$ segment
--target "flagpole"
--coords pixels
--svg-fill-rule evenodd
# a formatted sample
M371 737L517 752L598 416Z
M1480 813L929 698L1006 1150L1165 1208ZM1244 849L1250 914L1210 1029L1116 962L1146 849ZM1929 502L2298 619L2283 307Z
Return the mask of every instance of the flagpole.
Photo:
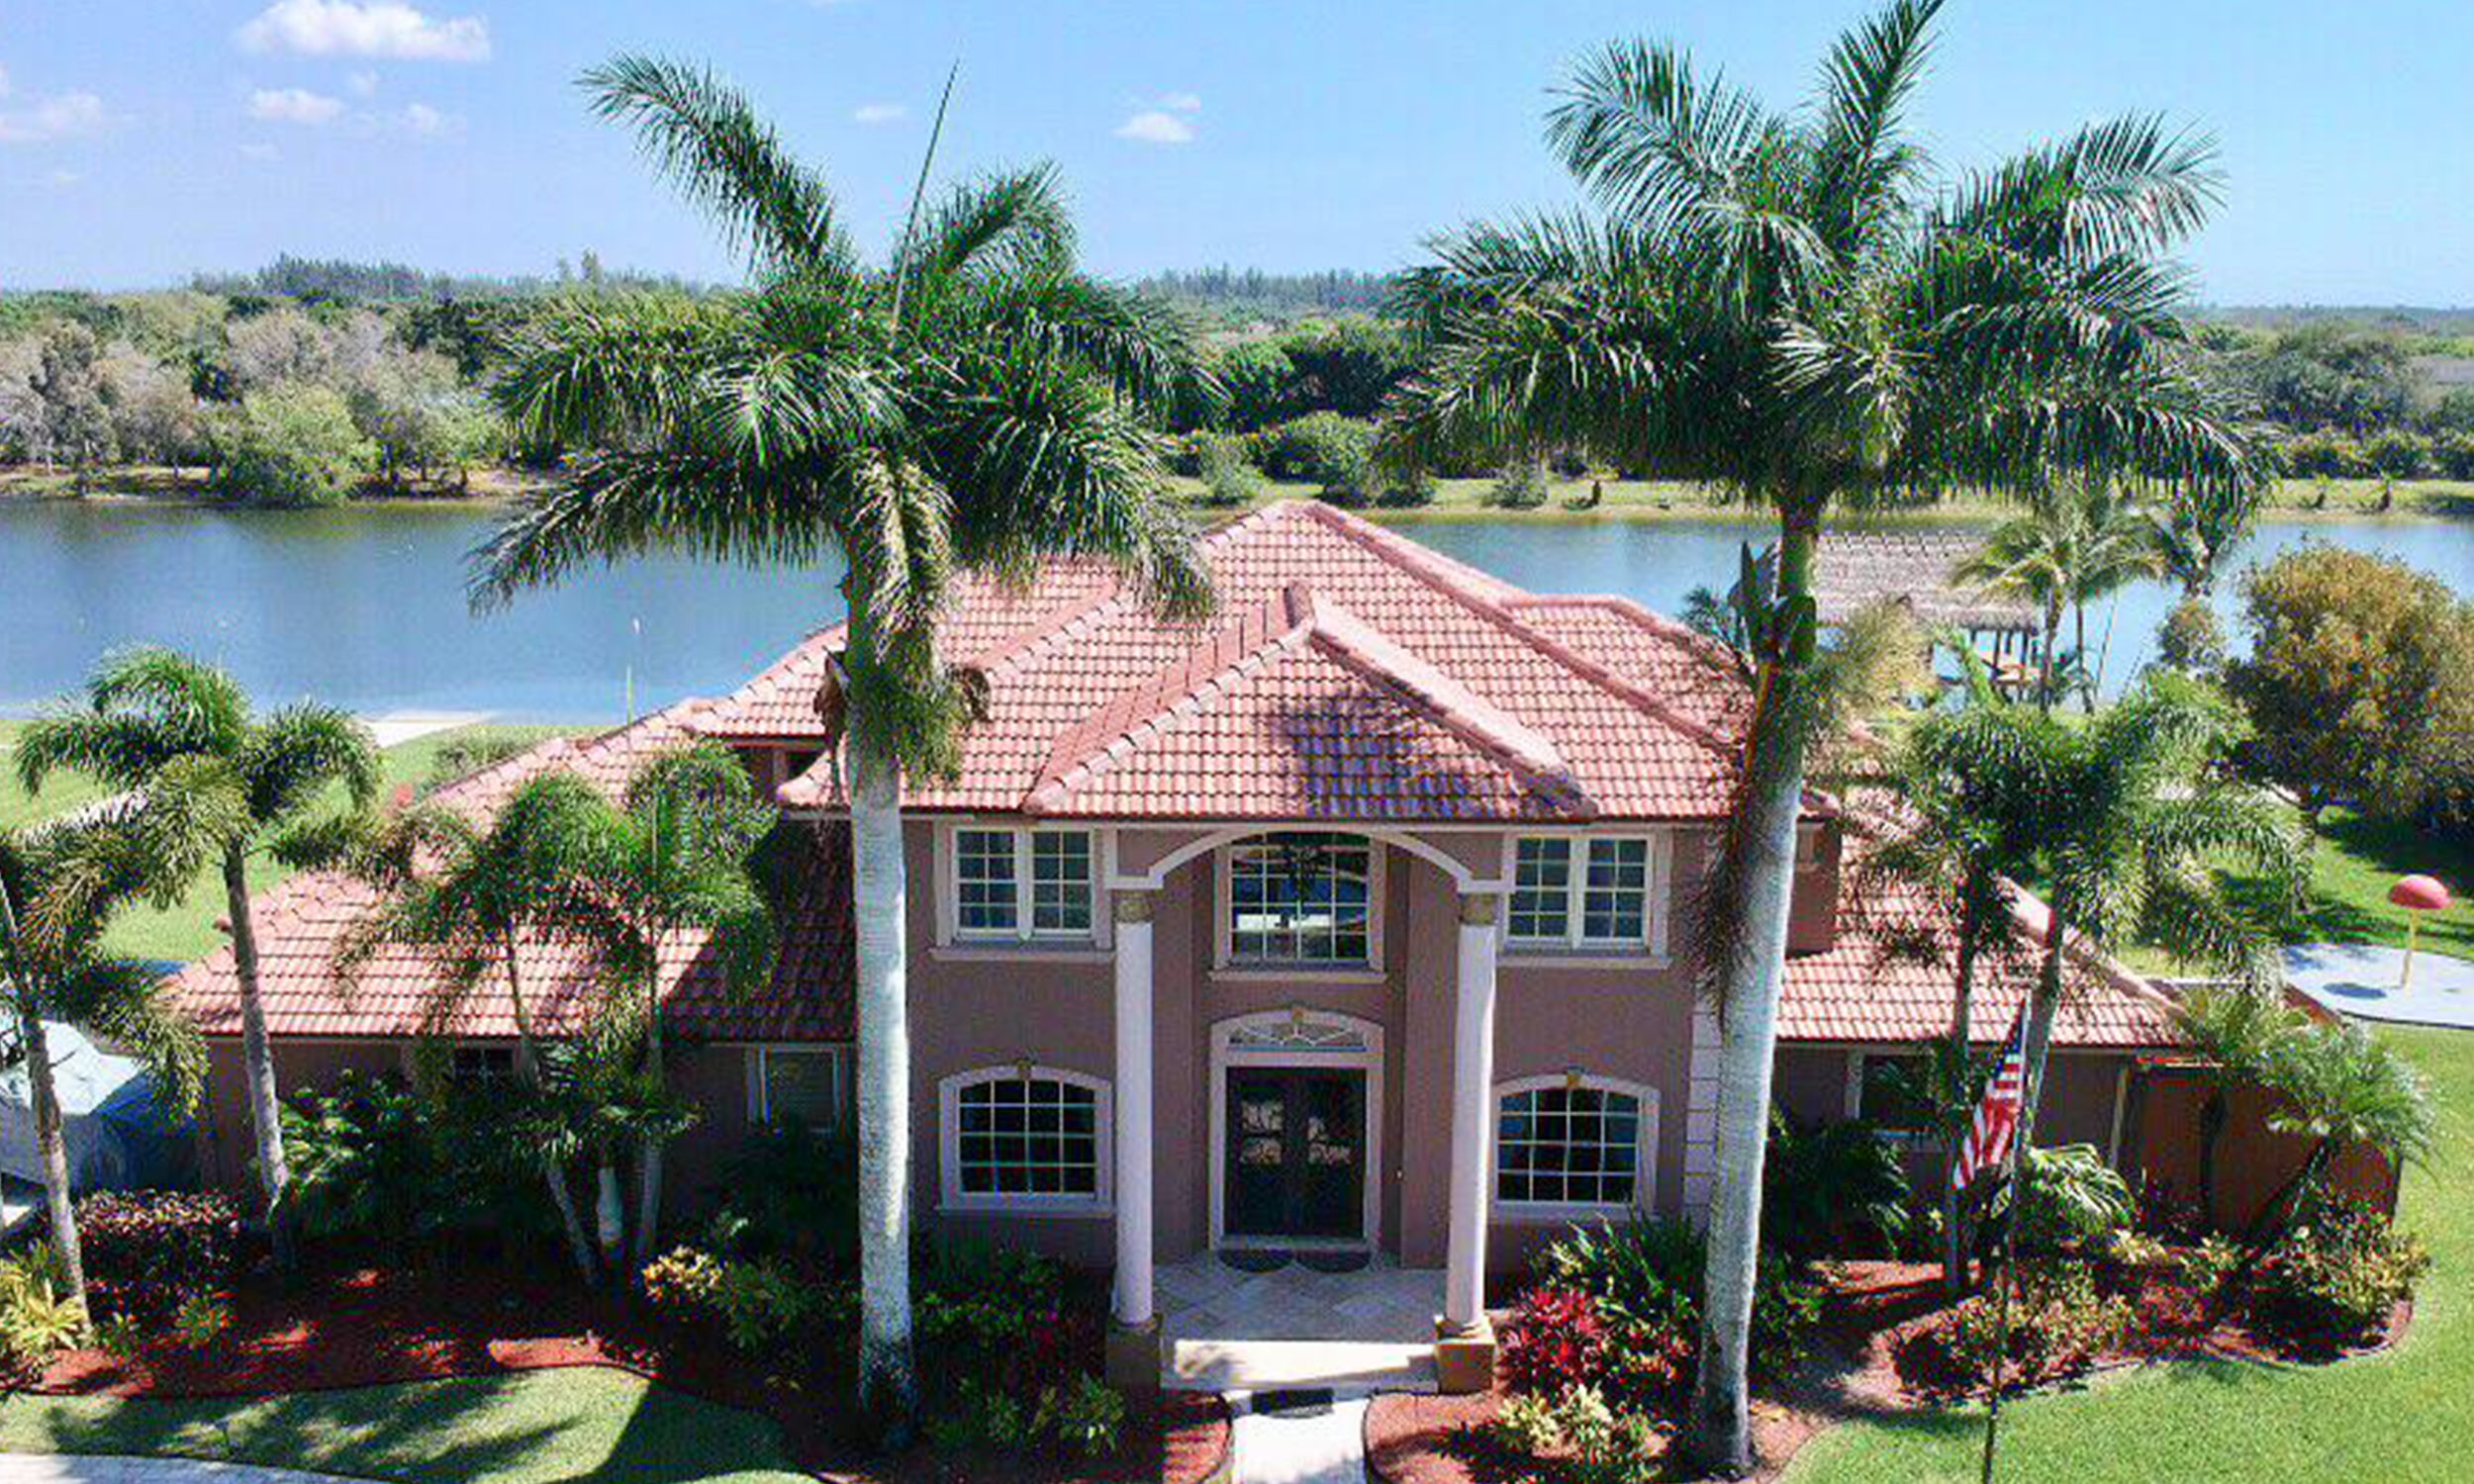
M1999 1291L1996 1296L1996 1328L1980 1484L1994 1484L1997 1438L2006 1360L2011 1296L2015 1285L2017 1260L2016 1244L2020 1215L2026 1199L2027 1167L2025 1157L2029 1136L2025 1108L2032 1094L2023 1087L2021 1120L2013 1136L2007 1177L2010 1197L1999 1246L2001 1263Z

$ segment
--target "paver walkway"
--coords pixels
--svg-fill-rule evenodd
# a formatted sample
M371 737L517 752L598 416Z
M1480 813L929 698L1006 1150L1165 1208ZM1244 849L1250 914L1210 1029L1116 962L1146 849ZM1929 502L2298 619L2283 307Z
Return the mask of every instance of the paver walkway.
M1246 1391L1324 1386L1359 1396L1376 1390L1432 1391L1434 1319L1443 1306L1441 1271L1399 1268L1380 1253L1355 1272L1321 1272L1294 1260L1261 1273L1241 1270L1206 1252L1158 1269L1157 1286L1167 1342L1165 1384L1177 1390Z
M333 1476L240 1464L178 1458L102 1455L50 1455L0 1453L0 1484L359 1484Z
M1231 1484L1367 1484L1363 1439L1368 1398L1334 1400L1330 1394L1263 1393L1231 1396Z

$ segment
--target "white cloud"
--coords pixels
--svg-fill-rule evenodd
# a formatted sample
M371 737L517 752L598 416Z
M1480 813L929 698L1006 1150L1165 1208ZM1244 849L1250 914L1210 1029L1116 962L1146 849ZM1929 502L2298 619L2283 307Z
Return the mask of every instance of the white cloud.
M248 116L257 120L315 127L332 123L343 115L345 105L338 99L298 88L258 89L251 93L247 105Z
M100 97L87 91L46 96L24 109L0 111L0 144L40 142L93 133L110 122Z
M1117 138L1152 145L1181 145L1190 142L1194 137L1192 129L1186 121L1167 111L1151 110L1133 114L1113 132Z
M464 121L458 116L447 114L428 104L417 102L409 105L394 117L400 125L414 134L428 137L459 133Z
M874 102L860 105L852 114L853 121L863 126L876 127L898 122L907 117L909 110L904 104L888 102Z
M379 78L376 72L368 70L362 70L351 73L347 80L350 90L357 96L365 99L374 96L379 87Z
M1159 108L1176 113L1189 113L1198 112L1202 105L1198 94L1191 92L1172 92L1163 95L1158 101Z
M487 23L481 17L434 18L399 0L278 0L237 32L238 44L253 51L286 50L314 56L356 56L476 63L490 58L491 44Z

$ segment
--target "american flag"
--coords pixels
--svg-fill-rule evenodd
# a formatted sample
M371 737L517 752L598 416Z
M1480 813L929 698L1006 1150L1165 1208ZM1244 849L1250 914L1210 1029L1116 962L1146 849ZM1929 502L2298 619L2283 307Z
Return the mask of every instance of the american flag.
M1971 1126L1953 1175L1954 1184L1964 1190L1984 1171L2006 1164L2020 1123L2024 1094L2024 1030L2027 1010L2024 1004L2001 1050L1999 1058L1973 1113Z

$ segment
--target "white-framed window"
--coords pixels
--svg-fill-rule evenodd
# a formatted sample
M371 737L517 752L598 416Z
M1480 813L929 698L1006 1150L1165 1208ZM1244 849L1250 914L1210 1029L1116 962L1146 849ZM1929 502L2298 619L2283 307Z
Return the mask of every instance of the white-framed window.
M1648 1208L1654 1199L1658 1097L1654 1090L1633 1082L1570 1072L1511 1081L1498 1085L1494 1200L1506 1215L1556 1216Z
M1376 842L1358 835L1283 831L1234 842L1221 852L1222 906L1221 963L1232 968L1370 968L1379 961L1380 937L1377 903L1380 893L1380 851Z
M756 1046L748 1050L749 1117L759 1125L801 1124L817 1132L835 1128L842 1122L846 1096L846 1065L840 1048L819 1046Z
M947 1209L1091 1214L1106 1209L1110 1196L1111 1098L1109 1082L1083 1073L1026 1064L960 1072L940 1082L940 1133L943 1204Z
M1817 869L1822 861L1823 826L1818 823L1799 823L1796 840L1795 869L1800 872Z
M1550 835L1517 837L1512 844L1513 886L1506 915L1506 939L1514 949L1619 953L1656 953L1664 950L1664 840L1650 835L1610 836Z
M1091 831L1078 829L960 825L947 834L947 917L952 941L984 944L1033 941L1090 943L1097 939L1096 843Z

